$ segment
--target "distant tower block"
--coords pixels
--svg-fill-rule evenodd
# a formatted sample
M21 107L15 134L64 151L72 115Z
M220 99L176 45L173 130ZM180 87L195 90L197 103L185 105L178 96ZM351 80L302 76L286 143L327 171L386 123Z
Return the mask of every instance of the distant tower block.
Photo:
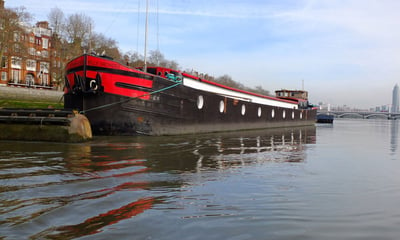
M393 87L392 101L392 105L391 112L394 113L398 113L399 111L399 88L397 84L396 84L394 88Z

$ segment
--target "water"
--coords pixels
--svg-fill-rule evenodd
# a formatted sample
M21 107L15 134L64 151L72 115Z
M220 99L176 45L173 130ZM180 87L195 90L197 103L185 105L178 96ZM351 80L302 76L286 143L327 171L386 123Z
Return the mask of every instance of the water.
M333 125L317 125L313 127L244 132L165 137L99 137L89 143L77 144L21 142L7 141L0 142L0 239L234 239L397 239L400 234L400 184L399 121L375 120L348 120L336 119Z

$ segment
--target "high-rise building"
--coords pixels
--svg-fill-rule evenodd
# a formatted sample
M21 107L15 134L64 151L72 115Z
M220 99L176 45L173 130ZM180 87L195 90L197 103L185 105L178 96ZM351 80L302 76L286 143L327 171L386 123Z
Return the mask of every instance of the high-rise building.
M398 113L399 111L399 88L397 84L396 84L394 88L393 87L392 102L392 107L391 112L394 113Z

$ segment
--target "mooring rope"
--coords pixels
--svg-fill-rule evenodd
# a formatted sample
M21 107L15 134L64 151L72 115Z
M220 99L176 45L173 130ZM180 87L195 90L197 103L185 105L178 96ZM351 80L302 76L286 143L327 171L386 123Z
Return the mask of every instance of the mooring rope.
M127 99L121 100L121 101L108 104L103 105L89 109L78 112L81 114L84 114L90 111L101 109L113 106L114 105L130 101L130 100L140 98L147 96L164 91L170 89L179 85L182 84L182 81L176 81L176 83L172 85L155 91L138 96L134 97L131 97Z

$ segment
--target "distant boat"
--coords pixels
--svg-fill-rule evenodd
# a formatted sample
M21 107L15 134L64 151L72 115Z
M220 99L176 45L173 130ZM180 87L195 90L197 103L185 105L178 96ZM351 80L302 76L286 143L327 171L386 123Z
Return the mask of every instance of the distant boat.
M316 121L318 123L333 123L334 117L333 115L327 114L317 114Z
M314 125L317 109L308 103L308 92L301 90L276 90L276 97L266 96L226 86L175 70L161 67L147 67L146 72L123 65L106 57L85 54L74 59L67 64L66 71L64 95L64 108L69 109L77 109L88 117L94 135L131 135L135 134L162 135L254 129L280 127Z

